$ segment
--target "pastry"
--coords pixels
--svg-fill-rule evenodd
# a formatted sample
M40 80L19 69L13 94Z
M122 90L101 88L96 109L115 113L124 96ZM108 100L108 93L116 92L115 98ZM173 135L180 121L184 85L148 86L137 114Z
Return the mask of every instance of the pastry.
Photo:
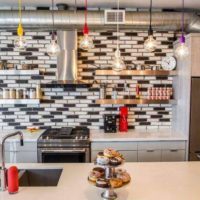
M98 153L96 162L101 165L107 165L109 162L109 158L108 158L105 156L104 156L103 152L99 152L101 153Z
M115 172L116 174L125 173L127 171L124 169L118 168L114 170L116 171Z
M122 159L119 157L113 157L115 158L110 158L109 160L109 164L113 166L117 166L121 164L122 163Z
M105 149L103 153L105 154L103 155L109 158L115 157L119 155L119 153L113 149L109 148Z
M91 171L88 177L88 180L94 182L96 182L97 179L101 177L101 173L96 171Z
M99 172L101 174L101 178L105 173L105 169L101 167L97 167L93 168L94 173L95 172Z
M114 188L118 188L122 186L123 184L123 183L122 179L117 178L113 178L109 180L110 182L111 187Z
M130 182L131 178L129 174L126 172L121 172L123 173L118 173L117 172L116 177L122 180L124 182L122 183L126 183Z
M110 186L109 181L103 178L100 178L96 180L96 186L99 187L104 188L108 188Z

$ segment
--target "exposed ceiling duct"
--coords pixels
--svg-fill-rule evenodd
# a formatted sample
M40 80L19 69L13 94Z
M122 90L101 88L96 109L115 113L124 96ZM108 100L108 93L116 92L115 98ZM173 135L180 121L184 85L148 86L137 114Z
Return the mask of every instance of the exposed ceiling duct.
M23 11L23 17L22 21L25 29L47 30L52 28L52 15L50 11ZM77 11L77 14L73 11L64 11L60 10L55 12L55 28L59 30L73 30L74 28L81 29L84 23L84 11ZM181 26L180 20L181 18L181 13L177 12L153 12L153 18L152 25L154 30L180 30ZM125 24L119 26L123 28L131 28L143 30L147 30L149 23L149 13L145 12L126 12ZM0 28L8 30L11 29L16 29L19 21L18 16L18 11L1 10L0 13ZM117 25L107 24L105 22L104 15L104 11L88 11L88 23L91 28L101 29L104 28L115 28ZM184 23L185 25L185 29L189 32L200 32L200 17L193 13L185 13L185 19Z
M153 4L154 4L154 8L169 9L173 9L182 8L181 1L179 0L166 0L168 1L162 0L155 0ZM123 0L121 1L120 2L120 7L125 8L149 8L149 0L139 0L141 1L135 0ZM88 2L88 7L91 8L111 8L116 7L116 0L91 0L89 1ZM26 6L30 7L30 6L34 7L41 6L49 6L50 2L49 0L23 0L23 5ZM185 8L188 9L200 9L200 1L198 0L185 0ZM16 0L0 0L0 7L9 6L13 7L18 5ZM68 4L70 8L71 7L74 7L75 1L76 0L55 0L55 4L60 3ZM84 0L77 0L77 7L84 7Z

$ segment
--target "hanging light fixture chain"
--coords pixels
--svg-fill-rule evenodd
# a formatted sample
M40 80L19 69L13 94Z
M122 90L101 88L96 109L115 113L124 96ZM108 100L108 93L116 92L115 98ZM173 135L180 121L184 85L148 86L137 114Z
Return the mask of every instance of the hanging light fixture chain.
M23 0L19 0L18 3L19 9L18 7L19 13L19 23L22 24L22 7L21 9L22 5L21 7L22 3L21 1Z
M52 0L52 26L53 24L52 29L52 39L54 39L54 0Z
M150 10L149 8L150 16L150 25L149 30L151 34L152 30L152 0L150 0Z
M117 0L117 49L119 52L119 0Z
M182 36L184 33L184 0L182 0Z
M87 7L87 0L85 0L85 23L87 23L87 10L88 12Z

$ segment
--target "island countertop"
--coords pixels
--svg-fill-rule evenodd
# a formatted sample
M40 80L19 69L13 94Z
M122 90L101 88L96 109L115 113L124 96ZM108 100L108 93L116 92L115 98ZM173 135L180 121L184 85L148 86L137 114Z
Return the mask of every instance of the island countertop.
M166 163L127 163L122 166L124 168L130 173L132 180L128 185L123 188L117 189L116 191L118 195L118 200L169 200L199 200L200 198L199 182L200 178L200 162L192 162ZM65 199L70 200L101 200L100 193L101 195L102 190L95 187L88 183L87 178L88 173L95 165L86 163L84 164L18 164L18 167L22 169L31 168L37 169L46 168L62 168L63 171L58 184L56 187L20 187L19 191L20 192L14 195L10 195L6 192L0 192L0 200L63 200Z

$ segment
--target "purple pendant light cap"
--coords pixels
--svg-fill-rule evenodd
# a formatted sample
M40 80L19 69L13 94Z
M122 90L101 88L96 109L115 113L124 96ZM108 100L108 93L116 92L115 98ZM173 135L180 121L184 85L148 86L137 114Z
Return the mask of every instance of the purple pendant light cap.
M179 41L181 44L185 43L185 36L183 35L181 35L179 39Z

